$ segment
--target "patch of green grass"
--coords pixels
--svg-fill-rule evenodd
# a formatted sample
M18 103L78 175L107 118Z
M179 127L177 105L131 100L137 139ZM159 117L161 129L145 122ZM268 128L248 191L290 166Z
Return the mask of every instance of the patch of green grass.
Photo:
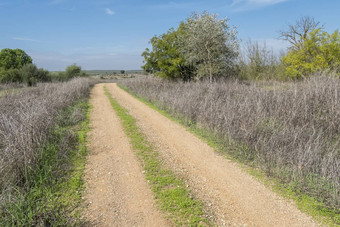
M112 97L105 87L105 94L106 94L110 101L112 106L121 120L125 133L130 139L132 145L142 163L145 173L146 179L150 184L157 200L159 203L162 210L166 212L171 220L178 226L207 226L211 225L208 219L204 217L203 205L199 200L192 197L189 190L186 187L183 181L177 178L173 172L163 166L159 155L150 142L146 138L146 137L136 125L136 120L114 99Z
M204 141L217 152L229 159L238 163L240 167L256 178L261 182L282 196L286 198L294 200L298 208L302 211L313 217L316 220L323 224L331 226L340 226L340 211L332 209L326 207L326 205L307 195L301 192L294 190L294 186L290 185L286 185L282 183L277 179L267 176L264 171L257 168L247 159L246 155L248 147L229 138L229 142L222 138L219 138L213 133L208 130L201 127L182 116L174 116L169 114L164 110L160 109L154 104L146 100L145 98L135 94L127 88L118 84L120 88L121 88L151 108L155 110L164 116L184 126L188 130ZM241 149L243 152L232 152L236 149ZM243 154L245 155L238 155Z
M82 193L84 189L82 177L84 169L86 154L85 140L88 129L88 122L89 104L85 101L79 101L74 105L61 112L58 118L58 124L52 129L50 137L47 143L43 146L39 152L40 156L34 168L27 170L28 181L22 188L18 188L16 194L12 196L14 199L7 203L5 207L0 210L0 226L78 226L82 224L81 211ZM78 117L72 121L69 119L76 113Z

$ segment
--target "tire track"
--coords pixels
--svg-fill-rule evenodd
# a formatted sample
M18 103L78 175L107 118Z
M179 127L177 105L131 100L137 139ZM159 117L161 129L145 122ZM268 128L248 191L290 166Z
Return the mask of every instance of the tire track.
M217 216L216 223L221 226L318 226L318 224L311 218L298 210L293 203L282 198L267 188L241 169L234 163L215 153L209 146L187 131L181 126L158 113L136 99L121 89L115 84L105 85L114 98L136 119L139 126L148 137L150 141L157 145L164 160L173 170L187 179L188 186L192 188L198 198L205 201L206 206L213 210Z
M89 134L88 146L91 152L87 159L85 170L85 175L86 187L85 198L87 205L85 216L89 226L171 226L162 216L155 206L152 192L144 178L140 164L130 146L129 140L124 133L120 121L113 110L109 101L104 92L104 84L97 84L93 89L91 93L91 104L93 107L90 114L90 124L91 130Z

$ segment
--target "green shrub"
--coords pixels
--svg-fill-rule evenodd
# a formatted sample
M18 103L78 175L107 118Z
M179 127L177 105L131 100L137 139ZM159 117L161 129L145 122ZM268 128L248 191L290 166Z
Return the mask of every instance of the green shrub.
M74 77L81 76L81 66L77 66L76 64L72 64L72 65L67 66L65 71L65 75L67 79L70 79Z
M50 76L49 78L49 73L48 71L43 69L44 68L37 68L37 66L33 64L27 64L23 66L19 71L21 78L22 82L26 83L29 86L33 86L38 82L46 82L51 80Z
M243 79L268 80L284 80L288 78L285 74L285 67L277 56L273 52L273 50L269 49L266 45L266 43L261 44L257 42L248 41L245 46L245 51L239 59L239 77Z
M22 82L22 77L21 79L20 71L17 69L11 69L7 70L0 68L0 83L9 83L18 82Z

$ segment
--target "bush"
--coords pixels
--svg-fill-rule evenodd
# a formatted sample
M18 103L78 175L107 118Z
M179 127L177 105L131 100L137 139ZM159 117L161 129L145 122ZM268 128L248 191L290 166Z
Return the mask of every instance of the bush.
M83 71L81 70L81 66L77 66L76 64L73 64L66 67L65 71L56 72L52 72L50 75L51 80L54 81L64 82L76 77L84 77L88 75Z
M281 61L280 61L279 57L274 55L273 50L269 49L266 45L266 43L260 44L257 42L250 41L246 43L244 53L240 56L238 65L239 67L239 76L241 79L258 80L285 80L288 78L285 74L285 67Z
M66 67L65 74L66 78L69 79L76 77L78 77L82 76L81 71L82 73L81 66L77 66L76 64L72 64L72 65Z
M11 83L22 82L22 78L19 70L17 69L11 69L5 70L1 68L0 69L0 83Z
M22 82L28 85L28 86L32 86L36 85L37 82L46 82L51 80L50 76L48 71L41 68L38 69L36 65L32 64L26 64L19 70Z

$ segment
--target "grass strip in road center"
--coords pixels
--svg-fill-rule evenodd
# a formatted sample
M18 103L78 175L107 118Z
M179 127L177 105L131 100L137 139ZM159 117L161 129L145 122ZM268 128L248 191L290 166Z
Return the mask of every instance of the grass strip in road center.
M176 177L174 173L170 170L165 168L162 163L158 153L153 147L151 143L146 138L146 137L136 125L136 120L130 115L126 109L119 105L119 104L110 94L106 87L104 87L105 93L109 99L113 108L121 120L125 133L129 138L132 145L142 163L146 178L150 184L157 200L159 202L161 209L167 213L170 219L178 226L210 226L211 224L209 220L204 216L206 216L203 210L203 204L197 199L192 197L189 190L186 187L183 181Z

